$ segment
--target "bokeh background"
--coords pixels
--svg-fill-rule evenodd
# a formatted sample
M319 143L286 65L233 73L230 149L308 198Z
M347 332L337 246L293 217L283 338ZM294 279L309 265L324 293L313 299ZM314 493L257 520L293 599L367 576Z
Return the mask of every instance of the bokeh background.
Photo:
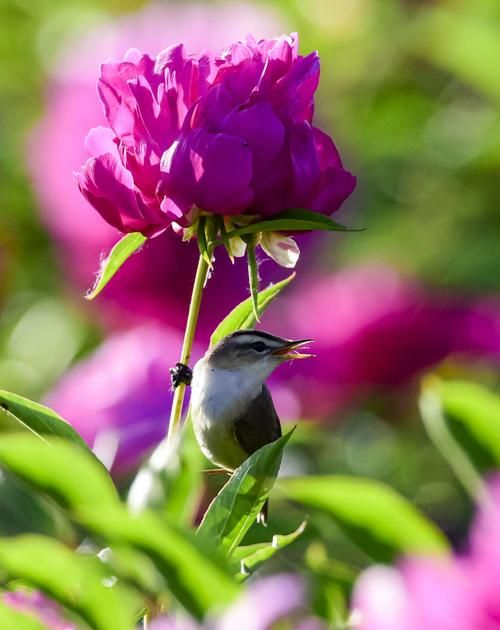
M207 47L219 49L250 32L259 37L299 31L302 52L319 49L323 74L317 100L316 121L333 135L347 167L359 177L357 190L337 216L340 221L365 231L301 239L302 253L295 282L268 311L263 327L289 337L315 337L317 359L283 368L273 381L273 391L282 417L302 421L286 460L284 472L326 473L342 472L382 479L401 491L460 544L469 521L472 508L448 468L431 445L420 423L417 402L422 375L429 372L476 381L496 388L500 355L500 119L499 114L500 4L495 0L270 0L266 2L142 3L130 0L37 0L0 0L0 18L0 387L53 405L105 459L124 488L134 469L162 436L169 408L168 368L177 360L197 249L168 234L153 240L129 261L94 304L84 300L85 291L91 287L102 256L119 237L82 199L71 175L86 159L83 143L87 130L102 121L95 85L100 62L133 46L154 54L181 39L193 53ZM243 264L232 266L221 252L206 292L195 355L203 353L210 331L229 310L248 294ZM342 538L341 534L315 516L308 531L321 531L323 544L352 565L362 566L367 560ZM270 527L286 532L301 521L301 514L275 507ZM261 260L262 283L283 278L287 274L268 260ZM308 551L310 563L321 563L324 551L317 540ZM293 566L293 555L282 560Z

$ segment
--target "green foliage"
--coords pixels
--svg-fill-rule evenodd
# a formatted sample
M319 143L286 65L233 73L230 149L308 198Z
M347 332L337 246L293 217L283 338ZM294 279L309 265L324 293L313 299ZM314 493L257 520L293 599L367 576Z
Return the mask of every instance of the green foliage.
M138 232L129 233L124 236L114 245L109 254L102 262L99 271L97 279L95 284L85 297L89 300L95 299L101 292L130 256L143 246L146 240L145 236Z
M176 450L174 461L170 461L160 473L160 479L163 486L163 499L161 503L162 510L172 521L185 526L189 526L194 518L201 491L202 479L201 469L205 460L196 440L189 414L183 425L179 446Z
M219 558L198 540L161 519L154 513L147 511L134 515L119 507L111 508L97 511L89 510L80 519L82 524L93 533L111 543L117 542L121 545L128 545L144 554L151 559L160 574L164 576L168 584L169 590L186 609L197 618L202 618L210 609L231 602L238 592L237 586L230 576L229 570Z
M39 589L74 613L96 630L131 630L134 626L134 616L137 611L137 599L133 593L121 585L115 585L111 588L103 583L106 579L111 579L111 575L104 565L95 557L76 554L60 543L47 537L32 535L24 535L0 540L0 571L9 579L21 580L33 588Z
M273 218L260 221L241 227L226 233L218 243L236 237L264 232L299 231L358 231L346 227L338 223L329 217L321 214L304 209L292 209L273 215Z
M280 488L288 498L310 508L320 510L330 515L352 541L356 543L366 554L378 562L389 562L402 554L444 554L448 548L446 541L440 531L407 501L388 486L373 480L342 476L311 476L302 478L288 478L280 481Z
M255 520L267 498L279 471L284 447L292 435L293 431L273 442L264 446L248 458L234 473L208 508L198 529L198 534L201 538L211 542L224 553L230 556L235 550Z
M130 488L127 501L132 511L139 511L147 507L166 515L170 521L182 525L188 526L194 518L202 488L202 469L205 459L197 443L192 426L190 414L188 413L181 431L170 447L165 439L158 445L149 459L145 462L136 476Z
M59 437L67 439L73 442L90 453L91 451L81 437L67 422L51 409L47 407L23 397L6 391L0 390L0 409L11 418L27 429L31 431L43 439L44 436L51 437Z
M216 344L227 335L238 330L251 328L256 324L257 320L253 308L253 303L252 296L243 301L230 312L218 326L212 335L210 342L212 346ZM280 293L295 277L295 273L293 273L283 280L275 284L270 285L265 289L259 292L257 299L257 310L259 317L263 314L265 310L270 304Z
M258 568L265 562L273 557L278 552L292 543L304 532L306 525L306 520L293 532L285 535L274 534L271 542L257 543L251 545L239 546L233 552L230 558L231 567L240 580L244 579Z
M47 626L42 623L31 614L15 610L0 600L0 627L11 630L48 630Z
M35 532L52 536L70 543L74 537L72 530L61 516L55 506L43 497L32 492L28 486L8 472L0 469L0 536L9 536L21 533Z
M428 377L424 382L420 403L420 408L424 425L433 442L450 464L457 476L473 498L482 486L480 475L500 467L500 397L477 384L460 381L442 381L434 377Z
M0 463L28 483L47 494L74 514L86 508L97 510L104 506L117 505L119 500L115 487L104 467L98 462L94 456L65 440L58 438L53 439L48 443L28 434L2 436L0 443Z
M441 381L435 391L439 396L446 421L451 433L455 439L467 453L469 457L480 472L485 473L494 469L500 467L500 397L481 386L473 383L461 381Z
M99 618L98 609L114 610L114 600L107 604L100 596L103 578L116 575L121 586L105 589L114 599L134 602L134 615L140 611L139 600L120 590L124 584L132 585L146 599L165 596L167 590L193 616L201 618L214 608L232 601L239 589L224 561L188 532L182 531L150 511L132 515L119 500L110 478L95 458L68 441L55 438L48 444L31 435L7 435L0 445L0 460L7 469L27 482L37 491L46 494L65 510L68 518L89 534L97 546L112 547L104 564L92 556L86 558L45 537L35 535L0 540L0 571L4 571L8 578L19 578L42 591L85 619L97 630L127 629L132 625L130 607L124 606L122 616L112 623L108 617ZM85 596L79 599L71 594L78 584L85 584Z

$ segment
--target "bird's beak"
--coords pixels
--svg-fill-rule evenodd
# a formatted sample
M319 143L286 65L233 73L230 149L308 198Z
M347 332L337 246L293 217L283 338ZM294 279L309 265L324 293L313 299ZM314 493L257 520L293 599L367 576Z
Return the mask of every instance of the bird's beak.
M284 360L299 359L309 358L315 355L309 354L305 354L293 351L297 348L305 344L309 343L313 341L312 339L302 339L304 340L289 341L278 349L272 351L271 355L277 356Z

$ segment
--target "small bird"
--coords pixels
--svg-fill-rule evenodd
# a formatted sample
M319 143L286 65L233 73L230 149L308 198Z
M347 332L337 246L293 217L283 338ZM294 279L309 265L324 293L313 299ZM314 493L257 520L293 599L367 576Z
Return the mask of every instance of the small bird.
M278 439L282 435L280 422L269 391L264 381L279 365L288 360L307 358L313 355L297 353L295 349L313 340L307 339L292 341L262 331L252 330L241 330L227 335L216 345L208 350L204 357L196 363L193 372L191 402L192 421L195 435L203 453L214 464L230 472L234 471L253 453L263 446ZM267 515L267 504L257 520L265 524Z

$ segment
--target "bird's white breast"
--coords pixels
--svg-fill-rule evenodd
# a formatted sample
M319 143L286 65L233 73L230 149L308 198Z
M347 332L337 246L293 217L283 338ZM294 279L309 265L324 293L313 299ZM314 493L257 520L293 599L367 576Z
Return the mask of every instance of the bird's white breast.
M260 392L262 385L261 379L257 382L248 378L248 373L238 369L234 370L219 369L212 366L202 359L195 366L193 372L191 402L193 425L197 439L204 454L214 463L232 469L237 467L247 457L234 439L234 422L247 406Z

